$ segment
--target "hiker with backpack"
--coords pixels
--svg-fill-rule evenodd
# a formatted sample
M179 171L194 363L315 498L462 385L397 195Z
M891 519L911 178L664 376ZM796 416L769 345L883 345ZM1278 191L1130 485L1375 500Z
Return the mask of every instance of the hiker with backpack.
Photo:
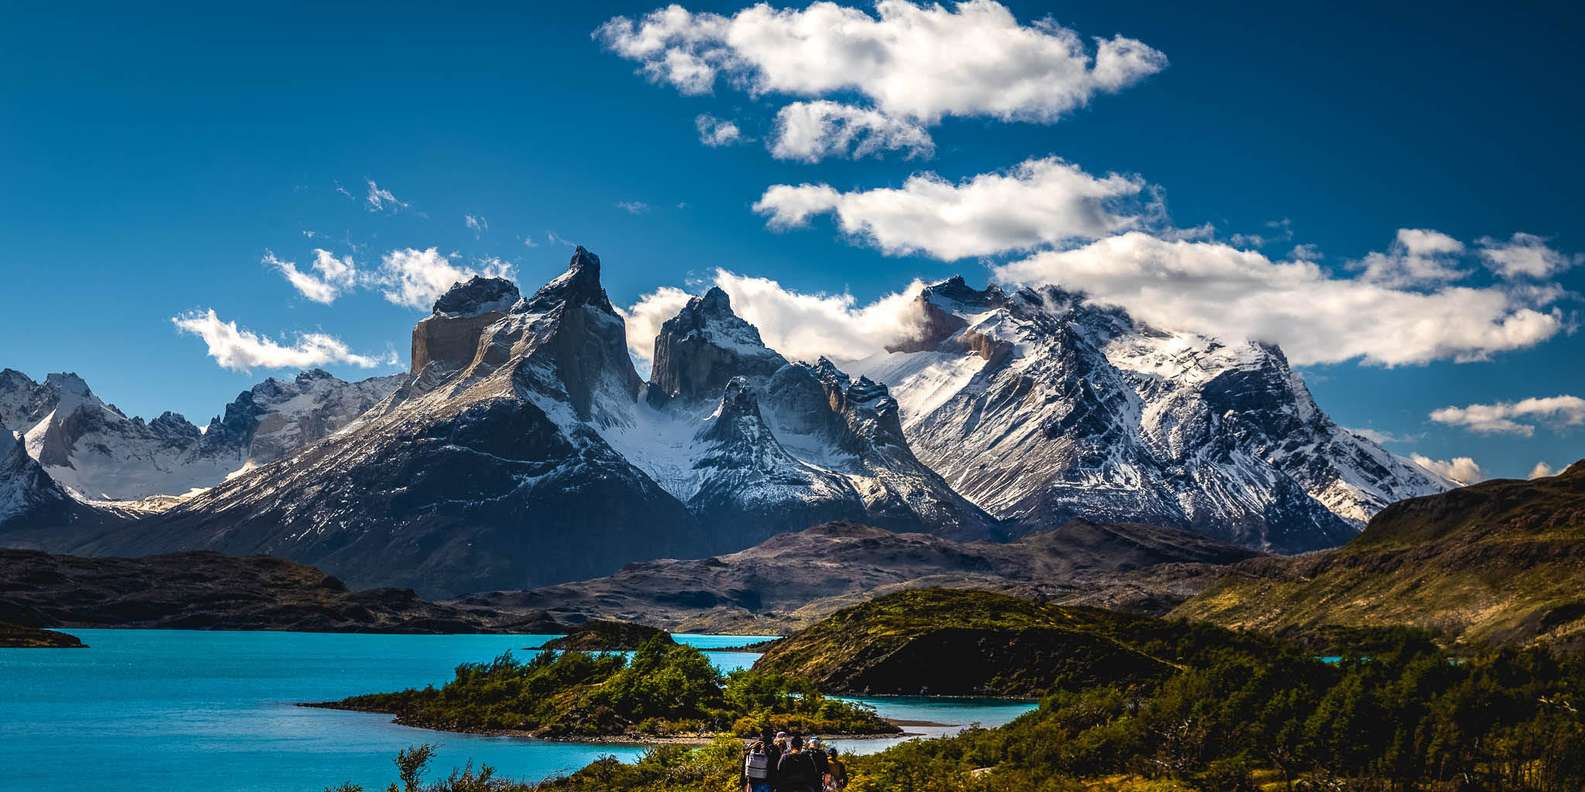
M773 771L771 761L765 742L761 739L753 744L745 758L743 768L743 783L745 792L773 792L772 779Z
M826 786L826 792L839 792L847 787L848 779L845 764L839 759L838 750L834 747L830 747L827 752L828 772Z

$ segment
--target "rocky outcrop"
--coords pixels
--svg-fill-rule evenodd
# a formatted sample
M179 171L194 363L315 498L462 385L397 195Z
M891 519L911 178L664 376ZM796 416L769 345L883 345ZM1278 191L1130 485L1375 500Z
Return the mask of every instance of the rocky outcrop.
M64 633L29 626L0 622L0 648L85 648L84 644L77 637Z
M483 329L501 318L517 304L521 296L515 284L505 279L476 276L467 282L453 287L437 301L430 316L418 322L412 333L411 354L411 372L415 377L433 365L446 372L454 371L464 367L473 361Z
M649 640L660 639L667 643L673 643L670 634L660 629L635 623L604 620L592 620L579 626L566 635L548 641L539 648L547 650L568 651L633 651Z

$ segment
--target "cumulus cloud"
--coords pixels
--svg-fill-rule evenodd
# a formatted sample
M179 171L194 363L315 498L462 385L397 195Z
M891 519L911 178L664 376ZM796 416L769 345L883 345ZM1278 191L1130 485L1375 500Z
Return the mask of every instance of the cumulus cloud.
M1556 472L1548 463L1541 461L1536 464L1527 475L1527 479L1531 480L1553 476Z
M323 249L314 249L315 259L311 266L313 273L301 271L295 262L280 259L271 252L267 250L261 262L280 272L294 289L307 299L329 305L346 290L354 286L358 279L358 273L351 256L339 257Z
M950 7L897 0L879 0L874 12L820 1L801 9L779 9L762 2L729 16L693 12L674 4L635 21L616 16L595 31L594 37L619 56L639 63L641 72L655 82L669 84L686 94L711 93L720 77L755 96L774 94L811 98L858 94L881 114L921 126L932 126L945 116L975 116L1050 123L1102 93L1115 92L1166 67L1166 56L1141 42L1120 36L1094 39L1093 50L1084 37L1047 19L1025 26L1006 7L993 0L968 0Z
M1411 461L1423 468L1461 485L1468 485L1480 482L1485 478L1480 466L1470 457L1455 457L1449 460L1434 459L1421 454L1411 454Z
M372 179L367 180L366 208L371 212L397 212L407 208L409 204L398 199L390 190L381 187Z
M1144 216L1132 205L1146 189L1142 179L1113 173L1097 178L1058 157L1028 160L1009 172L981 174L955 184L932 173L915 174L899 187L841 193L827 184L776 185L768 189L754 207L776 229L805 225L814 214L833 213L842 231L871 243L889 255L922 253L944 260L1022 250L1078 239L1091 239L1140 225Z
M732 145L743 140L742 132L736 123L732 121L718 118L710 114L701 114L696 117L695 122L700 142L706 146L717 147Z
M693 295L681 289L673 287L662 287L640 297L636 303L627 309L616 308L625 321L628 350L637 364L641 374L646 376L652 362L654 341L663 323L676 315L687 303Z
M436 247L423 250L408 248L390 251L383 256L380 269L373 281L381 287L384 299L395 304L427 311L440 296L455 283L480 275L495 277L512 277L510 264L499 259L486 259L480 268L457 265L450 257L440 254Z
M1356 266L1363 270L1362 278L1369 282L1391 287L1411 287L1447 283L1463 279L1468 273L1457 265L1458 258L1465 250L1463 243L1434 229L1398 229L1394 242L1387 252L1373 252L1364 257Z
M1512 402L1443 407L1430 413L1431 420L1446 425L1463 427L1478 433L1491 434L1512 434L1528 437L1533 435L1537 424L1543 423L1558 427L1570 427L1585 424L1585 399L1570 395L1560 395L1548 397L1534 397Z
M783 107L777 114L775 135L770 148L773 157L814 163L832 155L860 158L888 150L904 150L909 158L933 156L934 141L923 126L870 109L824 100L809 102L796 102Z
M338 363L349 364L365 368L396 364L395 354L391 352L378 356L363 355L352 352L345 343L334 337L319 333L302 333L294 343L284 344L251 331L239 328L236 322L223 322L212 308L202 312L194 311L171 318L179 331L198 335L206 344L209 355L223 368L246 372L256 368L306 368Z
M837 361L854 360L884 351L885 347L918 336L922 319L914 301L925 285L916 279L902 290L862 304L850 294L805 293L792 290L771 279L737 274L720 268L713 273L712 282L730 296L734 312L758 328L766 344L789 358L810 361L825 356ZM627 321L628 348L646 366L652 354L654 339L662 323L676 314L691 296L686 291L666 286L643 297L623 313Z
M1418 364L1440 359L1474 360L1498 352L1528 347L1549 339L1566 327L1561 311L1545 308L1556 292L1446 286L1432 293L1394 288L1359 278L1336 278L1308 260L1274 261L1260 253L1206 241L1169 241L1141 232L1126 232L1073 249L1047 251L995 268L997 279L1016 284L1052 284L1084 292L1102 302L1121 305L1138 318L1158 326L1236 339L1251 338L1278 343L1295 365L1361 360L1382 365Z
M1548 239L1532 234L1517 231L1508 241L1485 237L1476 241L1480 247L1479 255L1493 272L1506 279L1528 278L1543 279L1585 261L1585 255L1566 255L1548 246Z

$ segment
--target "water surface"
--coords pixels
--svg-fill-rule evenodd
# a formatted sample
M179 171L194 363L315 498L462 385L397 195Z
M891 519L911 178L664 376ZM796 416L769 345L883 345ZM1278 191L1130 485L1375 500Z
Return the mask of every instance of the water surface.
M438 746L434 767L445 770L469 761L494 765L502 776L531 781L570 771L608 754L630 761L644 751L638 746L551 742L435 732L394 725L387 715L301 708L295 704L446 682L458 663L484 661L510 649L526 656L551 635L359 635L308 633L71 629L92 648L84 650L0 650L0 790L68 792L313 792L349 780L376 791L394 779L392 758L398 749L424 741ZM1033 707L1021 702L867 698L884 716L944 723L997 725ZM763 637L678 635L677 640L703 648L742 646ZM757 654L712 651L707 656L723 670L747 667ZM837 741L839 747L868 751L896 741ZM942 734L953 727L929 727L909 730Z

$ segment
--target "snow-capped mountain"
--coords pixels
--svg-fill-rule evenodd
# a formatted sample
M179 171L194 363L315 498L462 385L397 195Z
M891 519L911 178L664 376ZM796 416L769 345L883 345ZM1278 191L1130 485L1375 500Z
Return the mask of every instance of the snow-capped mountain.
M652 377L645 396L632 410L599 428L608 442L708 524L727 526L742 547L784 530L797 530L832 519L850 519L896 530L925 531L960 538L984 538L998 534L998 522L952 490L943 479L915 458L902 434L896 403L883 386L863 378L854 381L825 359L813 364L791 362L764 344L756 328L733 313L728 295L714 287L664 323L656 339Z
M351 582L405 585L436 594L522 586L604 574L637 559L706 554L722 545L716 533L696 523L684 506L605 442L599 429L628 420L644 388L627 354L624 327L599 284L599 259L579 248L565 272L525 300L509 281L481 277L454 286L413 332L413 369L395 393L341 431L284 459L244 472L151 520L84 548L102 553L200 547L236 553L269 553L319 565Z
M40 464L28 454L20 437L0 422L0 537L6 547L39 548L51 546L59 540L78 538L91 531L107 528L126 519L127 515L89 506L78 501L48 475Z
M269 379L241 394L203 431L176 413L167 412L151 421L129 416L97 397L76 374L49 374L41 384L9 368L0 373L0 421L21 428L27 451L55 481L85 499L115 501L179 495L214 485L240 469L273 461L340 428L393 391L401 377L383 377L348 383L319 370L304 372L292 380Z
M629 562L669 556L696 557L752 545L775 533L841 518L977 538L995 535L999 525L914 457L903 437L896 404L879 383L850 378L827 363L791 363L763 345L756 330L733 314L725 294L716 290L693 301L660 333L653 385L642 382L627 351L624 325L599 284L600 259L579 248L565 272L525 300L508 280L479 278L455 285L413 330L413 369L391 396L330 437L277 462L244 472L153 519L84 548L99 552L137 552L194 547L280 555L322 566L353 582L405 585L440 594L529 586L609 573Z
M901 407L904 432L918 455L967 498L1025 530L1055 526L1074 518L1173 526L1264 549L1299 551L1338 544L1352 536L1369 516L1394 500L1441 491L1452 485L1335 424L1319 408L1277 347L1253 342L1232 344L1191 334L1162 331L1134 321L1123 311L1089 303L1081 296L1052 287L1004 292L994 286L980 291L955 278L925 289L919 298L923 330L919 338L848 366L890 386Z

